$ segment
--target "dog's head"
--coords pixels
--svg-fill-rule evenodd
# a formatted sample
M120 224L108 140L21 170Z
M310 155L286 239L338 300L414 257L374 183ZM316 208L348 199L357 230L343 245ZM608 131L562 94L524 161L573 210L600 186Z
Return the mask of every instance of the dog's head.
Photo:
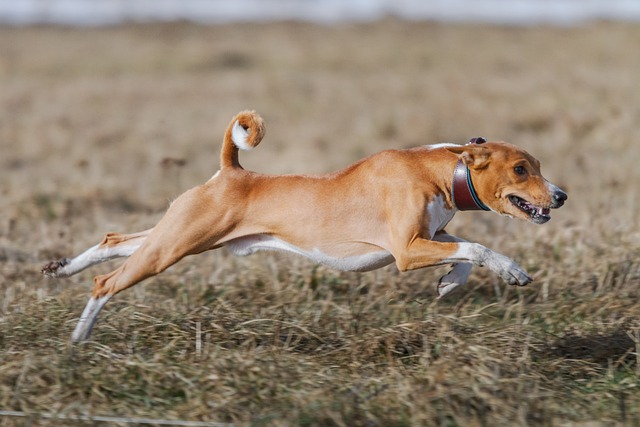
M560 208L567 198L567 194L559 188L548 181L541 174L539 161L525 151L511 144L503 142L489 142L481 144L469 144L462 146L447 147L447 149L456 154L469 169L470 177L479 199L492 210L501 214L526 220L538 224L543 224L550 220L550 209Z

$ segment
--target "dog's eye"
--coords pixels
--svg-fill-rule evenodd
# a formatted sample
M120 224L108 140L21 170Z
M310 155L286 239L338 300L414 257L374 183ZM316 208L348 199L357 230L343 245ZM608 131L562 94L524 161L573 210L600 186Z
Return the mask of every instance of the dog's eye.
M516 166L515 168L514 166L514 171L517 175L521 175L521 176L526 174L526 170L524 166Z

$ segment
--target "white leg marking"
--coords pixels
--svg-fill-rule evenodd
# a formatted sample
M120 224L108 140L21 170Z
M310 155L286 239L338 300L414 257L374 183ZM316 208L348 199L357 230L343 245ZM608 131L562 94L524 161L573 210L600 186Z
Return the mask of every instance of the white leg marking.
M72 342L86 341L91 334L92 329L97 319L99 313L104 306L109 300L112 297L108 295L97 299L92 296L87 303L72 335Z
M468 263L455 263L452 269L447 275L441 277L437 286L437 299L439 299L450 293L456 289L466 284L472 267L472 265Z
M42 271L46 276L55 278L68 277L77 273L91 266L119 257L127 257L134 253L140 246L143 242L138 242L127 245L120 245L113 247L95 245L79 255L71 259L66 258L61 260L50 263Z
M493 251L477 243L459 243L459 249L453 256L445 261L450 263L465 261L478 265L487 267L499 275L504 281L510 285L525 286L533 280L519 265L509 258Z

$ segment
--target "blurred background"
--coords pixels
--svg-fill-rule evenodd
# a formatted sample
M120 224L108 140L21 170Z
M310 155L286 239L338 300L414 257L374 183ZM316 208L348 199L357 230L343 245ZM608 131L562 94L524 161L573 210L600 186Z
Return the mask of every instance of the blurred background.
M573 24L596 19L606 19L632 21L640 20L640 4L633 0L394 0L240 0L231 2L222 0L134 0L22 0L18 1L2 0L0 4L0 17L3 22L17 24L47 23L77 25L115 24L125 22L145 22L183 20L204 23L248 22L282 20L301 20L319 23L333 23L345 21L368 21L390 16L413 20L432 20L450 22L475 22L509 24L538 24L542 23Z
M640 1L634 0L175 0L0 0L0 410L160 417L237 422L241 425L382 425L618 425L640 417L638 353L640 346L640 139ZM68 339L90 291L93 276L111 271L122 261L111 261L64 280L46 280L38 271L44 262L73 255L101 241L106 231L133 232L154 226L176 195L207 180L218 169L220 142L229 120L241 109L256 109L266 120L267 134L260 147L239 157L245 168L265 173L326 173L381 150L444 142L464 143L476 135L516 143L541 161L543 175L569 193L568 201L543 227L475 211L458 214L447 230L514 258L536 278L526 289L509 288L484 268L475 268L466 287L436 302L434 288L445 267L400 274L393 266L363 274L336 272L297 257L267 252L240 259L222 250L189 257L162 274L115 297L100 315L91 344L71 348ZM569 424L600 420L610 424Z

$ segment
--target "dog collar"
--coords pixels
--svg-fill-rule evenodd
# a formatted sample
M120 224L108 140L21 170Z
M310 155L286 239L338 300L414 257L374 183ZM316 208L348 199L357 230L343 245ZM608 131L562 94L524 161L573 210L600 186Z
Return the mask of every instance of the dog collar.
M452 188L452 199L457 209L462 211L473 210L480 210L489 211L490 209L480 201L471 179L469 168L459 159L456 165L454 172ZM478 137L470 140L468 144L481 144L486 142L486 138Z

